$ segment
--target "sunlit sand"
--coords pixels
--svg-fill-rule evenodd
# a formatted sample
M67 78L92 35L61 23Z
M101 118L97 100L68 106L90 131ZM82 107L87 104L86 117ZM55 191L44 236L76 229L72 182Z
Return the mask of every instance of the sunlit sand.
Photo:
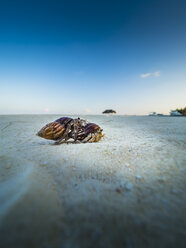
M186 118L103 116L78 116L98 124L103 128L104 138L98 143L75 144L71 143L55 146L53 141L45 140L36 136L37 131L46 124L60 117L51 115L19 116L0 116L0 128L1 132L0 143L0 230L1 234L0 247L87 247L180 247L184 247L186 225L185 221L186 215L186 196L185 192L186 182Z

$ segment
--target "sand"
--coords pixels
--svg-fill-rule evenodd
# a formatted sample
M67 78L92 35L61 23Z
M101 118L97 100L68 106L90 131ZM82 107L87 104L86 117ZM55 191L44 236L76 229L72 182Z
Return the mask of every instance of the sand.
M27 247L40 247L44 248L55 247L75 248L102 247L186 247L186 118L166 117L87 116L79 116L99 125L104 129L105 136L99 143L73 144L64 144L54 147L53 142L39 138L35 134L43 125L60 117L60 115L17 115L13 116L0 116L0 236L0 247Z

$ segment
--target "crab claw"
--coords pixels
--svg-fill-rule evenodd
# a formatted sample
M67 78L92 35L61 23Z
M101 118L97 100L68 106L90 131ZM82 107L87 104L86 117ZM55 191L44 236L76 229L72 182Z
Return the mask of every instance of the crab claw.
M102 133L103 129L102 129L97 125L93 123L88 123L84 129L84 131L79 134L78 139L79 141L80 139L82 143L91 142L98 142L104 135Z

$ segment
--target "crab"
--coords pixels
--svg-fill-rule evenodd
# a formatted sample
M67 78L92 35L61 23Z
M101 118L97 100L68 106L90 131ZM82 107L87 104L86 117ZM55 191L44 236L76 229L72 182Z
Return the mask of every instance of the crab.
M42 128L37 134L38 136L46 139L55 140L55 144L58 145L69 140L71 138L76 142L83 143L90 142L90 143L94 142L98 142L104 135L102 133L103 130L96 124L94 123L87 123L87 121L79 118L75 119L74 119L67 117L63 117L58 119L53 122L49 123Z

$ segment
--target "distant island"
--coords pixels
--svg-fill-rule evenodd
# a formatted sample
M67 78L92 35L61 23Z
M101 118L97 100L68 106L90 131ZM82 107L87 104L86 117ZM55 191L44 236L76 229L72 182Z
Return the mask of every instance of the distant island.
M158 114L160 113L152 112L148 115L150 116L172 116L170 117L174 116L173 117L177 116L178 117L182 116L186 116L186 106L185 108L173 110L170 111L170 115Z
M186 116L186 107L182 109L177 109L175 110L184 116Z
M116 111L111 109L108 109L106 110L101 113L106 114L111 114L109 113L113 114L116 114Z

